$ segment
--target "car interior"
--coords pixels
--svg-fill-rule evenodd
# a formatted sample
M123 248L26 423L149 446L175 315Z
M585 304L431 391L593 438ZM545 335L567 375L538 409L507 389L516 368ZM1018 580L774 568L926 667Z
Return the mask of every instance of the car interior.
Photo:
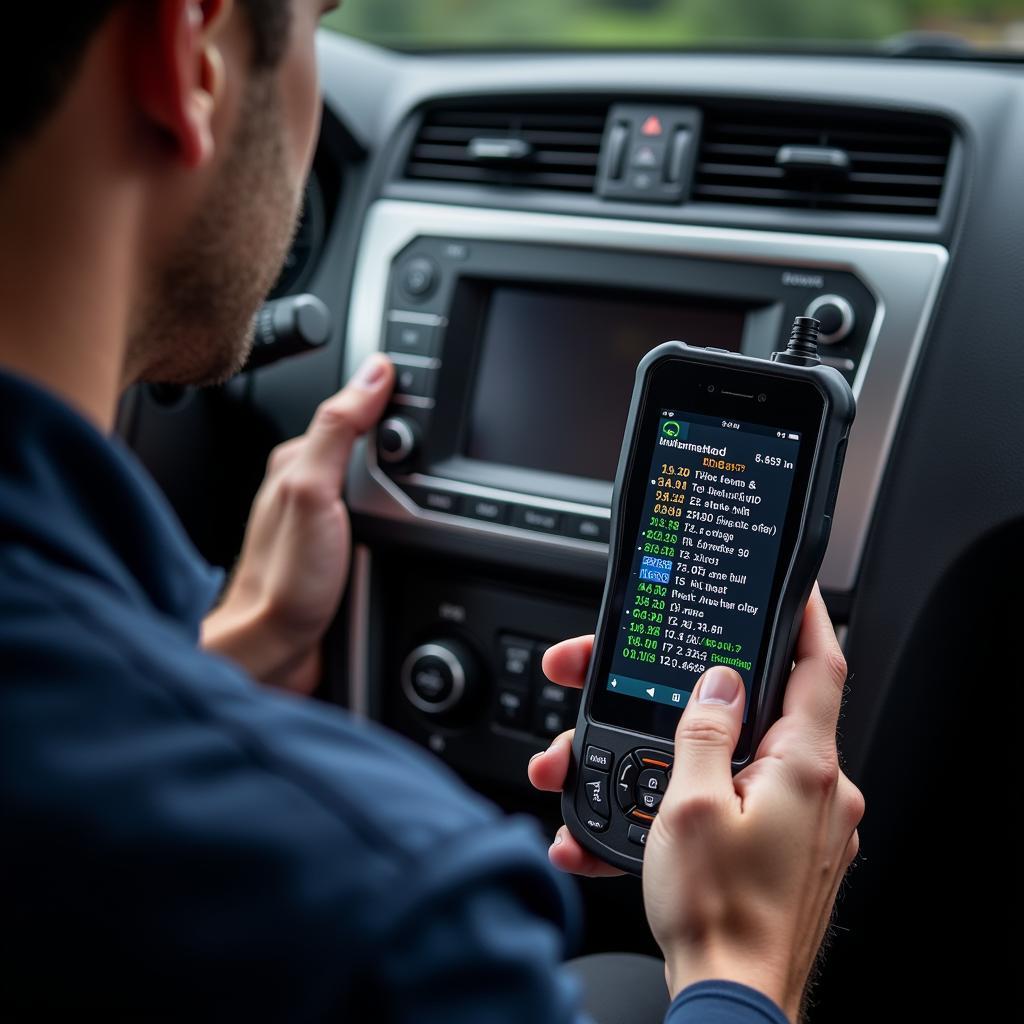
M811 1000L809 1020L948 1019L1007 967L1011 942L997 931L1019 896L1003 793L1012 776L1005 730L1020 673L1007 658L1024 533L1024 12L1015 3L960 5L1005 33L1003 47L941 31L826 43L771 39L772 26L696 44L626 33L592 42L510 28L487 39L456 23L468 5L386 3L372 14L342 13L319 32L324 118L300 226L283 273L258 320L255 351L247 369L220 388L136 387L124 399L118 428L161 485L204 557L230 571L272 446L303 431L315 410L372 351L387 351L397 367L396 392L380 426L357 445L345 486L355 543L347 596L328 637L318 697L410 737L509 813L534 816L549 837L561 822L558 798L529 787L527 760L575 722L579 696L545 680L540 655L556 640L593 632L607 569L612 485L637 361L670 338L767 359L803 314L821 321L820 354L852 385L858 408L819 581L850 668L840 735L844 768L866 795L860 854L844 883ZM658 952L645 922L638 878L578 879L586 923L582 952ZM654 0L607 0L575 7L601 10L615 28L686 6ZM429 27L394 29L404 8L416 8ZM569 5L524 5L521 20Z

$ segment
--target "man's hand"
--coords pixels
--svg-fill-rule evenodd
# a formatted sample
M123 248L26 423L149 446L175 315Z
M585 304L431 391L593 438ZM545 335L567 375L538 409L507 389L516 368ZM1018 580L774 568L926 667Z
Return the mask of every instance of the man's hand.
M847 670L817 586L808 603L780 718L766 733L751 764L733 778L731 761L742 723L744 692L741 678L722 666L705 674L683 714L675 738L675 770L646 847L643 880L647 914L654 935L665 954L667 979L673 996L690 984L705 979L734 979L767 993L795 1020L804 987L827 927L838 888L859 847L857 828L864 811L863 796L839 768L835 734ZM543 670L553 682L578 688L583 684L593 645L592 635L561 642L545 652ZM531 761L528 772L536 789L561 791L570 762L573 733L569 730ZM619 873L584 850L562 826L548 854L565 871L594 876Z
M545 674L553 683L578 689L583 687L595 637L588 635L564 641L545 651L542 667ZM536 789L561 793L569 767L574 730L568 730L555 738L547 750L537 754L531 759L528 769L529 779ZM594 877L623 874L585 850L563 825L557 832L549 852L550 860L564 871Z
M237 661L257 680L308 694L315 688L320 676L320 641L340 602L349 570L351 525L340 495L354 440L373 426L381 416L393 388L394 369L385 355L371 356L344 389L321 404L305 434L277 446L269 458L267 475L255 498L240 558L223 601L203 622L202 646Z
M683 713L675 735L675 768L646 846L643 879L645 905L652 932L665 956L667 977L672 997L688 985L704 979L729 979L747 984L769 995L793 1021L797 1018L805 985L826 930L839 886L859 847L857 827L864 813L864 797L839 767L835 738L847 668L817 587L807 604L796 652L796 663L787 684L782 714L765 735L752 762L733 778L730 761L742 726L744 687L737 672L719 665L705 673Z

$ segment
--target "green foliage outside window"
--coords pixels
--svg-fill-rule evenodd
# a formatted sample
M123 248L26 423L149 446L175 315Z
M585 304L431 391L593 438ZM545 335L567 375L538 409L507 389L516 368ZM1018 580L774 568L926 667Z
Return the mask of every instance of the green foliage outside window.
M940 32L956 34L981 50L1024 50L1024 0L345 0L344 6L325 20L330 27L386 45L414 47L471 46L662 47L836 43L870 44L905 32Z

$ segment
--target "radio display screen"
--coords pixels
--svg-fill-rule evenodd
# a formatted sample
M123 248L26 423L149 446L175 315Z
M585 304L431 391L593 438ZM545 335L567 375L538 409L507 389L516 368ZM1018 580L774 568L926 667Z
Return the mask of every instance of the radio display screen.
M746 317L744 308L696 304L664 295L555 291L534 287L500 286L493 288L485 317L469 411L465 455L481 461L604 481L614 479L637 364L646 352L664 341L673 340L739 351Z

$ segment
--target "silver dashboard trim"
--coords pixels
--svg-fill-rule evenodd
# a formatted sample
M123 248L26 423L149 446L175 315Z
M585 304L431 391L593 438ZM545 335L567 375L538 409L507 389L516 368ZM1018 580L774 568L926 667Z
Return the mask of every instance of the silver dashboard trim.
M392 395L391 402L395 404L424 409L432 409L435 405L435 400L427 397L403 394ZM351 374L346 374L347 378L351 377Z
M610 520L610 509L605 507L572 502L540 496L526 496L521 493L467 482L435 477L426 474L412 473L396 478L400 482L422 487L441 490L468 496L527 505L548 510ZM534 535L532 531L526 531L530 537Z
M389 353L389 357L393 363L400 365L414 366L429 369L436 369L440 368L442 364L441 360L435 357L420 356L412 354L398 353Z
M853 588L886 463L905 398L949 258L946 248L936 244L696 226L463 207L396 200L378 200L367 213L354 279L347 331L345 374L349 377L367 355L382 348L382 323L388 318L387 287L393 257L419 236L573 246L777 265L780 271L845 270L855 274L873 294L877 307L853 388L859 403L833 522L832 537L819 577L824 588L848 592ZM362 439L352 461L347 500L355 511L399 521L427 521L462 536L488 534L551 545L592 555L606 553L607 545L541 534L422 510L409 501L378 468L372 446ZM531 505L535 499L521 494L517 499Z
M443 327L447 325L447 318L439 315L402 310L390 310L387 316L388 322L411 323L429 326Z
M348 708L353 715L362 718L369 718L369 649L371 564L372 556L369 548L363 544L356 544L353 551L349 588L348 638Z

